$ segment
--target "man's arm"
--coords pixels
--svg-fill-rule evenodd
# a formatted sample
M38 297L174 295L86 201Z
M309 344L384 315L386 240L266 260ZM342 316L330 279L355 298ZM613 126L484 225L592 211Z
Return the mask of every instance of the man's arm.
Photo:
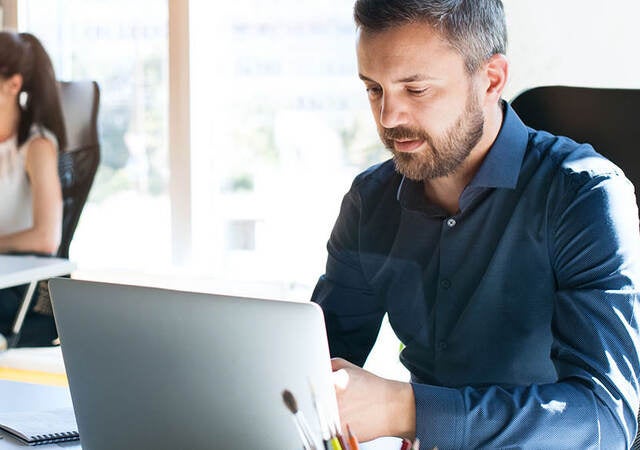
M322 307L325 319L331 356L344 358L360 366L363 365L377 337L385 310L380 298L373 292L362 270L359 243L360 198L357 189L357 185L355 181L353 187L344 197L339 215L327 245L328 255L325 274L319 279L311 299Z

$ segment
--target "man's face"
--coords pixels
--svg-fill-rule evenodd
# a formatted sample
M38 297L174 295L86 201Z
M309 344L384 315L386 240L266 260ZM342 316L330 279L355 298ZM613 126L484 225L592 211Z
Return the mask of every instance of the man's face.
M462 56L448 44L427 24L413 23L374 33L359 31L357 46L359 74L365 84L378 132L385 146L393 153L396 169L404 175L413 180L431 179L450 175L458 169L481 138L483 133L484 115L479 98L479 91L472 76L467 73Z

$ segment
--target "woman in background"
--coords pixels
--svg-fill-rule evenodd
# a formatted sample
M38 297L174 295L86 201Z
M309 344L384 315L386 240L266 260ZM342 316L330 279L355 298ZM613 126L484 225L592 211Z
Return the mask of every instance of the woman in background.
M61 188L58 173L58 151L66 147L66 137L56 78L50 59L42 45L36 37L27 33L0 32L0 253L34 253L51 255L55 254L60 243L63 207ZM25 323L21 345L49 345L57 335L52 317L30 312ZM0 290L0 334L8 334L24 291L24 287ZM37 336L31 336L29 330L36 322Z

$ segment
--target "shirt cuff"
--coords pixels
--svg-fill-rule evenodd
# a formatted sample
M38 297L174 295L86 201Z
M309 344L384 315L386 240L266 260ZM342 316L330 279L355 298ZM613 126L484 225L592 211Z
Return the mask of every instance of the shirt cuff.
M422 384L412 383L414 393L416 410L416 437L420 439L421 447L429 449L436 447L440 449L463 449L464 431L464 408L463 399L460 391L456 389Z

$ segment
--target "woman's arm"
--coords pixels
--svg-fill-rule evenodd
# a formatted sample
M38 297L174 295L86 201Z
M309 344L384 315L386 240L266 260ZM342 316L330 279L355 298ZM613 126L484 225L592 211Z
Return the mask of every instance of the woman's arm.
M32 227L18 232L0 236L0 253L13 252L31 252L53 254L57 251L61 238L63 205L61 187L58 172L57 163L58 159L57 150L52 141L39 136L31 141L27 149L25 164L26 171L30 182L32 193L33 223Z

